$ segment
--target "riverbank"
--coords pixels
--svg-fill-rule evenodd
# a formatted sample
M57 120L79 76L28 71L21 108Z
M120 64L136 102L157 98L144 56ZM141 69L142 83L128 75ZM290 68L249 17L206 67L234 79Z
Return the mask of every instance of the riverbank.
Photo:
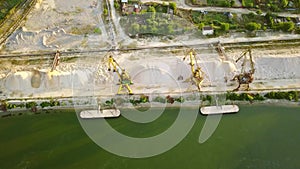
M99 103L103 109L116 107L119 109L135 109L146 110L150 108L162 108L169 107L178 108L182 107L197 108L204 106L219 105L227 105L231 104L242 105L251 105L255 106L260 105L267 105L299 107L300 104L299 99L299 91L290 91L288 92L278 92L256 93L229 93L206 95L197 93L193 93L182 95L171 95L153 94L149 96L145 95L122 96L106 97L93 97L71 98L64 98L56 99L52 98L44 99L46 98L36 100L32 99L28 100L2 100L0 107L0 117L7 117L23 115L25 111L30 111L29 115L37 114L50 113L56 110L64 110L73 109L77 111L89 109L97 109Z

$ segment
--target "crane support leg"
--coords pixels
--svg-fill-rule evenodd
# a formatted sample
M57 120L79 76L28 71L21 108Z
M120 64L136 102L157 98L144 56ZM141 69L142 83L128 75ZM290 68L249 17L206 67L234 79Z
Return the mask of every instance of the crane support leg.
M132 95L133 93L131 89L128 84L120 84L117 94L122 94L122 89L125 88L126 88L129 94Z

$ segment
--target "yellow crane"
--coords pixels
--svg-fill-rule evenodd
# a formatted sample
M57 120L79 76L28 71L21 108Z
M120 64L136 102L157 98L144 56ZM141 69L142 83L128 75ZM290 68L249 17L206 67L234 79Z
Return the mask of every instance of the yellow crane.
M132 85L133 84L129 75L118 63L113 57L110 53L108 60L108 71L111 71L116 72L119 78L119 86L120 84L117 94L123 94L121 93L124 88L127 89L128 94L132 95L133 93L130 87L130 85Z
M196 54L194 50L195 49L191 49L188 53L183 59L184 60L188 57L190 58L190 62L189 64L191 68L192 75L191 78L192 84L197 86L199 92L200 90L201 92L201 85L204 79L204 75L205 75L198 63L197 64Z
M246 49L236 61L237 62L244 58L244 59L241 66L242 66L241 73L237 75L236 74L232 80L237 80L239 84L237 88L232 91L238 91L242 84L245 84L246 86L246 90L249 90L249 84L253 82L254 78L253 74L255 73L254 63L253 61L251 48ZM248 71L245 70L246 64L246 62L249 60L250 62L250 70ZM249 59L247 57L247 54L249 54Z

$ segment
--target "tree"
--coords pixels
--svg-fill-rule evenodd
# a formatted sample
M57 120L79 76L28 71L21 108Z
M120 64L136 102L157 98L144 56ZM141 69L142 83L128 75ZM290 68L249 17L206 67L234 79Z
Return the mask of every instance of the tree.
M265 18L267 22L267 24L271 27L273 27L274 23L274 21L273 14L269 12L265 15Z
M250 31L255 31L261 28L261 24L253 22L248 22L250 23L246 24L246 29Z
M156 10L153 6L149 6L148 10L147 11L147 12L151 12L155 13L156 11Z
M167 28L167 33L169 34L173 34L174 32L173 26L172 25L168 25Z
M285 6L286 8L288 4L288 0L281 0L281 7L285 8Z
M300 0L295 0L294 2L296 7L299 8L300 8Z
M235 6L235 0L231 0L230 3L231 8L232 7Z
M220 27L222 31L226 31L225 32L229 31L230 26L229 23L221 23Z
M200 23L199 22L198 29L203 30L201 29L205 26L204 23Z
M116 1L114 1L114 6L116 9L120 9L120 4Z
M281 24L281 30L288 32L292 31L293 29L294 31L295 24L292 22L284 22L279 24Z
M140 25L136 23L135 23L131 25L131 31L130 32L134 35L138 34L140 31Z
M170 8L174 10L174 12L175 12L177 8L177 4L174 2L170 2L169 5Z
M104 16L108 16L108 11L105 7L103 12Z
M260 9L255 12L259 15L263 14L262 13L262 11Z

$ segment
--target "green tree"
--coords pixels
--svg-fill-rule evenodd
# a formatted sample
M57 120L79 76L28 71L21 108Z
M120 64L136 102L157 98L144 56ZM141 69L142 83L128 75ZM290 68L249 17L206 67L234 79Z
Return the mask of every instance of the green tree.
M274 23L274 21L273 14L269 12L265 15L265 18L267 22L267 24L271 27L273 27Z
M167 33L169 34L173 34L174 32L173 26L172 25L168 25L167 28Z
M255 12L259 15L263 14L262 13L262 11L260 9Z
M295 0L294 2L296 7L299 8L300 8L300 0Z
M230 3L231 8L232 7L235 6L235 0L231 0Z
M292 22L284 22L279 24L281 24L281 30L288 32L293 31L295 26L296 25Z
M261 24L253 22L249 22L248 25L247 23L245 28L250 31L255 31L261 28Z
M116 1L114 1L114 6L116 9L120 9L120 4Z
M288 4L288 0L281 0L281 7L286 8Z
M108 16L108 12L107 8L104 8L103 14L104 16Z
M169 5L170 8L174 10L174 12L175 12L177 8L177 4L174 2L170 2Z
M131 25L131 31L130 32L135 35L139 33L140 31L140 25L136 23L135 23Z
M150 12L155 13L156 11L155 7L151 6L150 5L147 11L148 12Z
M198 29L202 30L202 28L206 25L203 23L199 23L198 25Z
M229 31L230 26L229 23L221 23L220 27L222 31L226 31L225 32Z

